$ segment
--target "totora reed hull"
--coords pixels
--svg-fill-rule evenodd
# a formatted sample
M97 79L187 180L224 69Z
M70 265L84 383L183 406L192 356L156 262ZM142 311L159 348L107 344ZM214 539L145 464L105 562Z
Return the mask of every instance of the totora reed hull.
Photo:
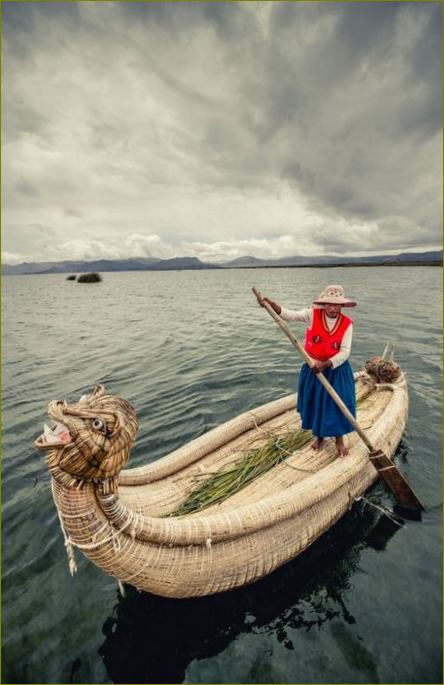
M293 394L247 412L210 431L181 448L147 466L118 471L126 462L137 427L134 413L130 415L129 446L122 437L128 418L111 409L112 396L99 392L81 399L77 405L50 403L50 417L61 420L72 436L70 445L56 443L57 434L49 444L38 440L36 446L47 450L54 497L66 538L105 572L139 589L159 595L178 598L206 595L233 589L258 580L302 552L338 520L379 476L368 458L368 451L355 432L345 437L350 450L348 457L336 458L334 439L327 439L321 452L313 451L310 440L283 460L220 503L187 515L171 515L196 485L209 474L228 469L247 451L262 445L273 435L284 435L301 428ZM390 457L395 453L405 427L408 409L407 385L403 374L395 383L373 384L364 371L355 375L358 404L357 419L372 441ZM83 439L81 452L84 456L88 445L96 456L88 459L87 470L70 451L81 434L80 420L95 428L96 443L87 435ZM100 461L115 437L124 453L120 462L112 450ZM111 477L106 488L97 473L107 470ZM67 468L67 453L77 470Z

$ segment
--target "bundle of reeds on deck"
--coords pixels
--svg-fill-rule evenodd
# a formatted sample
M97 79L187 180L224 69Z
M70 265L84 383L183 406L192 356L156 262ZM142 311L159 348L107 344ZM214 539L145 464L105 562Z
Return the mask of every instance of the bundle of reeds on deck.
M273 436L261 447L251 450L242 458L234 463L233 468L214 473L199 486L191 492L183 503L168 515L175 516L201 511L207 507L225 500L233 494L237 492L259 476L265 473L308 442L311 437L311 431L297 430L290 432L284 436Z

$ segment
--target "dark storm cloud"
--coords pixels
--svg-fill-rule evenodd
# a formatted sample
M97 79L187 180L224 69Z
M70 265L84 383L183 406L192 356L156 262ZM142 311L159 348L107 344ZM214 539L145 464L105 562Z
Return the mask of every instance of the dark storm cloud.
M316 207L352 218L380 220L388 213L416 213L418 179L425 175L429 164L438 172L436 156L423 159L423 145L440 131L441 113L441 78L436 69L440 52L440 6L408 6L401 4L350 3L322 8L318 5L313 15L315 24L325 29L304 50L292 49L288 36L301 34L300 23L311 11L305 6L301 14L289 4L277 6L272 13L274 39L269 58L262 63L264 68L262 84L255 102L256 109L264 112L261 143L281 130L287 141L286 151L276 161L283 176L291 178ZM440 206L436 196L435 239L439 236ZM412 33L410 42L403 45L402 27ZM415 35L415 22L422 26L419 35Z
M238 25L239 19L243 15L248 16L242 4L238 3L235 9L226 2L212 2L208 3L192 2L127 2L121 6L122 11L128 18L143 22L147 25L153 22L169 31L173 30L182 31L188 27L194 27L198 25L210 25L221 37L230 38Z
M125 250L171 254L180 248L214 254L227 249L285 254L299 250L323 252L395 249L439 244L441 237L441 39L441 7L440 3L186 2L73 2L67 3L3 3L4 69L3 101L7 208L17 228L11 253L24 253L29 240L30 212L40 214L40 221L57 227L64 240L76 240L79 254L102 245L107 254Z
M53 2L2 2L2 36L6 44L5 50L13 51L14 59L23 59L27 57L33 62L36 56L35 49L35 33L44 22L49 40L52 39L62 25L69 29L75 36L75 31L80 29L80 16L78 3L74 2L57 3Z

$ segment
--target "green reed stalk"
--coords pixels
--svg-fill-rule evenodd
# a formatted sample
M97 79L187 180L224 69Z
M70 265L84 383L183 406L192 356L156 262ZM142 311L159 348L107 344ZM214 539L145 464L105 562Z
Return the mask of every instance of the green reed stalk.
M215 473L207 478L191 492L187 497L174 511L170 512L167 516L178 516L198 512L212 505L223 501L243 488L256 478L269 470L309 442L312 436L311 431L299 429L280 436L273 436L260 447L251 450L226 470ZM357 400L357 406L362 405L368 397L364 397Z
M284 436L272 436L263 446L251 450L226 471L221 471L210 476L193 490L181 504L167 516L177 516L196 512L214 504L221 502L250 483L256 478L266 472L289 456L296 450L306 444L311 438L311 431L298 430L290 432Z

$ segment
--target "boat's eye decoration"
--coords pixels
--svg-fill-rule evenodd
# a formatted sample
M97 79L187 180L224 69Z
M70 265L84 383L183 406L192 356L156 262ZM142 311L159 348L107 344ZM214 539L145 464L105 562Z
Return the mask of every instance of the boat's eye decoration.
M94 417L92 421L92 426L95 431L98 431L103 432L106 430L106 426L103 420L98 417Z
M100 484L102 491L113 491L117 488L116 479L118 474L128 460L130 451L138 429L136 414L131 405L120 397L106 394L104 386L98 386L91 394L83 395L79 401L73 404L59 401L50 402L48 406L48 416L56 426L53 430L46 426L43 433L35 442L37 448L47 452L47 462L53 476L69 486L89 482Z

